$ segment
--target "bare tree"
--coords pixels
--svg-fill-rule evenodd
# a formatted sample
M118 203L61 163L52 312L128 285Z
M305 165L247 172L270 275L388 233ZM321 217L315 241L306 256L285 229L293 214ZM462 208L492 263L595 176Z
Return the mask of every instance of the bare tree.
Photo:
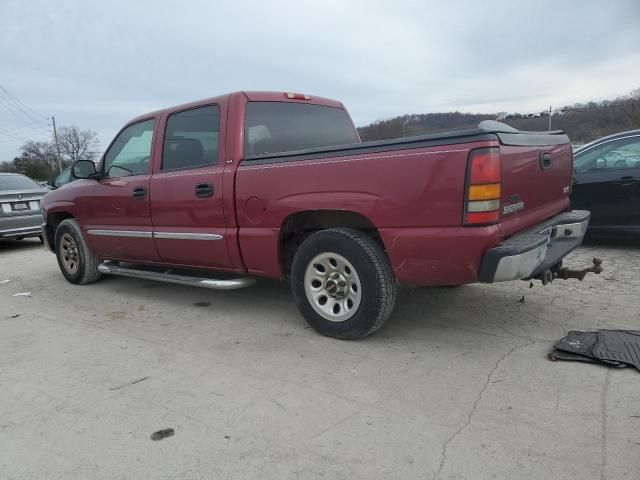
M29 141L21 147L20 155L9 162L5 162L0 165L0 171L6 171L24 174L32 178L39 180L45 180L50 178L57 173L57 158L53 144L49 142L37 141Z
M66 162L72 163L78 160L90 160L95 161L97 157L97 151L99 144L96 132L89 130L81 130L75 126L61 127L58 131L58 138L61 154Z
M29 141L22 146L21 149L20 158L27 162L29 161L46 165L52 172L56 170L57 166L57 158L54 146L51 142L37 141Z

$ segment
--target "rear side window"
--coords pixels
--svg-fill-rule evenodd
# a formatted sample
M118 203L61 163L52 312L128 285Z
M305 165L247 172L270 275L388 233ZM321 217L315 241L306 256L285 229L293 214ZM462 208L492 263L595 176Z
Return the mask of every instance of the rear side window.
M206 106L170 115L167 121L164 142L162 164L162 170L172 170L194 168L218 164L218 147L220 123L219 106Z
M42 189L42 187L34 181L27 177L22 175L0 175L0 191L5 190L37 189Z
M245 142L245 156L250 157L256 155L286 152L321 147L351 144L359 142L356 131L346 111L339 108L297 103L281 102L248 102L246 109Z

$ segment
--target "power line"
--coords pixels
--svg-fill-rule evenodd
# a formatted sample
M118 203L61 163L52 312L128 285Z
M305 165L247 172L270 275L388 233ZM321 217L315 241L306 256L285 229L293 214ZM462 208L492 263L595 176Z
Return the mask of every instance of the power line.
M39 136L48 135L52 134L50 128L46 127L36 127L22 126L24 127L13 128L11 129L3 128L4 130L17 135L27 136L28 135Z
M28 125L34 122L27 117L23 117L19 112L14 105L5 99L4 97L0 96L0 105L4 106L5 109L14 116L22 122Z
M2 134L6 136L17 140L24 141L31 141L28 138L20 135L14 134L9 131L0 128L0 134Z
M34 122L30 117L28 117L24 114L19 113L20 111L11 103L1 96L0 97L0 105L3 105L7 111L8 111L15 117L28 127L36 128L41 128L47 122L38 120Z
M18 119L28 127L34 130L43 130L49 133L45 126L46 124L48 127L48 119L34 110L27 106L5 88L0 85L0 104L15 117ZM26 110L27 108L35 112L32 114ZM42 117L42 119L37 118L35 115Z
M14 95L10 92L3 86L0 85L0 90L4 91L6 96L8 96L11 101L22 110L24 110L26 114L32 117L37 121L39 116L41 120L42 119L48 120L48 117L38 112L32 108L27 105Z

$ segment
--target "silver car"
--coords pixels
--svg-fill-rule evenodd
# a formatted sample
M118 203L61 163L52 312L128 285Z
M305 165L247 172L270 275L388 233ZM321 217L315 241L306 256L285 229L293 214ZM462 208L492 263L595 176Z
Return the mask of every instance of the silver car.
M38 183L23 175L12 173L0 173L0 239L11 238L19 240L26 237L40 237L42 220L41 209L41 199L47 192Z

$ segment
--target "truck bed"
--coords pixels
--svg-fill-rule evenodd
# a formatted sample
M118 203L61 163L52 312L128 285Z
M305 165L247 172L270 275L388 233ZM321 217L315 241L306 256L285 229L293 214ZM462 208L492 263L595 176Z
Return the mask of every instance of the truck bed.
M572 163L569 139L563 131L541 132L522 132L498 122L484 121L475 129L280 153L247 156L239 166L236 175L236 203L240 245L248 270L256 275L278 276L282 269L277 256L265 252L278 252L279 231L293 211L337 211L351 212L371 222L379 233L399 280L404 283L421 285L470 283L477 281L482 255L488 250L507 238L567 209ZM496 225L470 227L463 224L465 188L469 151L481 148L499 148L502 156L502 191L500 219ZM549 154L554 161L550 169L542 171L539 162L540 153ZM523 209L502 213L502 206L524 203Z

